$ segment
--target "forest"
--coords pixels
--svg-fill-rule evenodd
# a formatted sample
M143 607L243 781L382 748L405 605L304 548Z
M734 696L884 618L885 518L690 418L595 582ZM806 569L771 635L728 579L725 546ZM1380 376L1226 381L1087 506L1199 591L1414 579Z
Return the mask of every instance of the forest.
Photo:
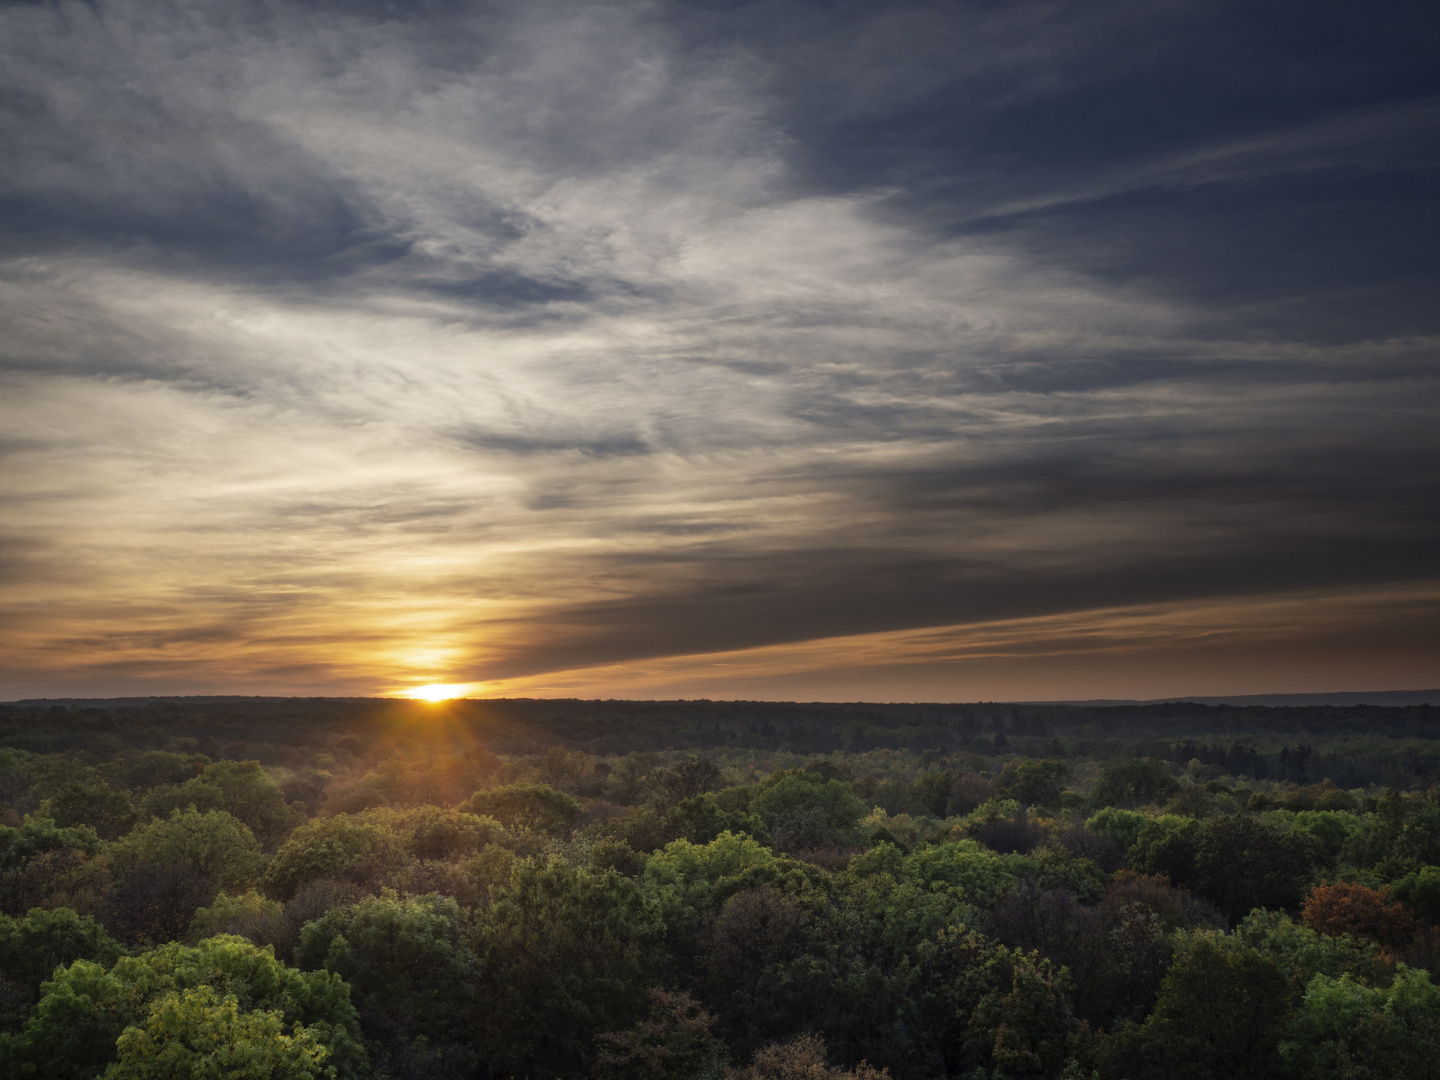
M0 1076L121 1080L178 1077L795 1080L1139 1080L1440 1077L1440 706L910 705L515 700L430 703L373 699L175 698L0 704Z

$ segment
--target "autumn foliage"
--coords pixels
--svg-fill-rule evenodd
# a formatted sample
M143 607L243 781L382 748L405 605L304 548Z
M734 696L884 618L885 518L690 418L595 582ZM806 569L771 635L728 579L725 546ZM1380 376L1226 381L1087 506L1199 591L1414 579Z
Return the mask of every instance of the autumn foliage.
M851 1071L828 1064L825 1041L818 1036L806 1035L783 1044L775 1044L757 1051L751 1066L743 1070L730 1069L724 1074L725 1080L889 1080L889 1069L878 1070L863 1061Z
M1347 935L1372 940L1389 947L1404 947L1413 940L1417 929L1417 920L1407 908L1391 899L1391 890L1388 886L1378 890L1340 881L1332 885L1323 882L1314 888L1302 907L1303 920L1311 929L1329 936Z

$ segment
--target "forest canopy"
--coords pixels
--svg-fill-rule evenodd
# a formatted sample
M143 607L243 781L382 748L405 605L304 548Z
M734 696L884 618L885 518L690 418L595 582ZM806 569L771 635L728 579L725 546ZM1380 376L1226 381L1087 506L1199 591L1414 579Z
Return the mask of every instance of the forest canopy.
M0 705L0 1074L21 1077L647 1077L1144 1080L1165 1077L1426 1077L1440 1069L1440 850L1440 708L1310 708L804 705L702 702L411 702L275 699Z

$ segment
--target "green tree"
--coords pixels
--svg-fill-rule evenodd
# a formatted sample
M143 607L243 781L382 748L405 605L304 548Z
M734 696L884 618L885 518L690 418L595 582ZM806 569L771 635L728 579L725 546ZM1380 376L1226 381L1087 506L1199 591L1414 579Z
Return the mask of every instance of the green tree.
M0 1030L20 1027L39 993L40 986L59 967L66 966L81 958L108 964L114 962L122 950L93 920L64 907L51 910L33 909L23 919L0 915Z
M142 800L142 809L152 815L165 816L178 809L193 808L201 812L223 809L244 823L264 844L276 841L305 819L305 811L300 803L287 803L280 787L258 761L220 761L204 766L203 772L182 784L155 787Z
M1221 815L1206 820L1200 827L1195 847L1193 888L1235 922L1254 908L1297 908L1316 875L1315 849L1307 837L1247 815L1231 817Z
M512 784L475 793L463 808L476 815L491 817L509 828L527 829L557 835L567 835L582 811L581 804L572 797L543 784Z
M1096 807L1115 806L1128 807L1161 803L1179 791L1179 786L1164 763L1154 758L1116 761L1108 763L1102 771L1101 777L1091 793L1091 803Z
M1122 851L1128 852L1132 848L1149 820L1143 813L1114 807L1105 807L1084 822L1086 829L1098 835L1115 841Z
M149 789L164 784L179 784L193 776L204 761L182 755L161 751L150 751L140 755L125 767L123 773L124 782L133 788Z
M385 828L382 822L356 815L338 814L333 817L317 819L295 829L267 866L264 877L265 890L276 899L289 900L304 884L321 879L340 879L364 886L376 884L410 858L403 837Z
M1377 943L1348 937L1328 937L1278 911L1254 911L1243 919L1233 932L1234 940L1259 951L1274 961L1295 987L1304 987L1318 974L1334 978L1345 975L1373 985L1390 979L1393 967Z
M713 795L707 794L682 801L673 811L672 816L684 839L697 844L709 843L724 833L747 833L766 845L772 842L769 832L759 816L746 810L726 810Z
M263 864L259 845L252 831L234 816L224 811L198 812L192 808L182 812L177 810L167 819L156 819L138 826L114 847L111 856L117 875L122 876L141 863L157 867L184 864L191 866L217 889L234 889L255 880Z
M1064 761L1051 759L1019 759L1008 763L1003 767L998 783L999 790L1005 797L1014 799L1024 806L1055 808L1059 806L1065 782L1069 775L1069 768Z
M649 1011L647 988L657 983L663 965L663 926L655 900L644 895L639 883L612 871L596 872L557 860L516 860L509 885L494 892L485 911L477 915L474 939L480 965L484 1023L476 1031L482 1057L498 1075L554 1080L585 1075L595 1063L595 1034L626 1029L640 1021Z
M80 916L68 907L51 910L34 909L22 918L0 916L0 970L6 978L16 980L35 990L60 966L67 966L80 958L109 964L117 959L122 950L92 918Z
M801 771L792 771L772 777L755 795L750 809L759 816L780 848L789 851L843 847L857 844L860 839L858 824L868 809L846 782Z
M1393 852L1400 871L1405 872L1427 865L1440 865L1440 801L1433 795L1424 803L1409 808L1403 825L1395 841Z
M918 848L905 858L902 875L927 887L940 883L961 888L968 900L980 906L991 906L1018 882L1012 859L987 850L973 840L960 840Z
M1292 984L1270 957L1216 932L1179 933L1175 959L1161 987L1154 1010L1144 1024L1128 1023L1114 1036L1101 1042L1098 1054L1108 1076L1152 1080L1270 1080L1282 1066L1278 1048L1292 1017Z
M410 892L427 892L424 881L451 879L467 856L498 843L514 848L518 841L496 821L458 810L428 807L378 808L313 820L295 829L268 865L264 880L267 893L278 899L289 900L308 883L323 880L344 880L369 891L388 885Z
M273 945L278 953L289 956L292 928L282 905L265 897L256 890L234 895L222 893L209 905L195 911L188 934L193 940L224 934L240 936L259 946Z
M910 784L910 794L911 800L921 805L927 813L936 818L946 818L948 810L951 792L955 779L954 775L949 769L924 773Z
M454 900L436 895L403 899L391 893L378 897L367 897L351 907L334 910L304 927L294 962L304 970L330 970L345 980L358 1007L365 1033L381 1047L380 1065L390 1072L431 1071L474 1066L473 1034L478 1008L479 962L469 944L461 911Z
M1394 897L1409 906L1415 913L1433 924L1440 925L1440 867L1428 866L1412 872L1394 885Z
M1388 987L1369 987L1344 974L1338 978L1317 974L1308 986L1289 1040L1280 1049L1296 1075L1311 1077L1363 1077L1367 1080L1410 1080L1440 1076L1440 989L1432 984L1427 972L1400 968Z
M65 781L40 807L40 815L53 819L59 827L92 826L102 839L113 840L127 832L136 821L136 812L128 794L112 786L96 771L88 770Z
M233 998L239 1012L268 1011L280 1012L284 1026L302 1025L329 1051L328 1066L335 1068L338 1080L358 1080L368 1073L368 1062L354 1007L344 980L328 972L305 973L281 964L272 954L235 937L216 937L190 947L172 943L132 957L122 957L108 970L100 964L82 959L61 970L46 984L33 1016L19 1034L0 1036L0 1075L65 1080L95 1077L117 1058L117 1039L128 1026L144 1024L154 1002L163 995L204 986L213 987L219 996Z
M682 839L673 841L646 861L643 879L645 892L657 905L673 947L693 940L701 925L747 871L757 867L772 867L776 862L776 856L750 835L725 832L708 843L701 844Z
M1361 826L1361 816L1354 813L1326 810L1298 812L1294 818L1294 830L1309 838L1316 853L1317 861L1332 869L1336 866L1347 842L1358 833Z
M235 996L220 996L212 986L203 986L162 994L152 1002L144 1024L128 1026L117 1038L117 1060L107 1067L103 1080L172 1080L179 1077L208 1080L302 1080L336 1075L323 1065L330 1051L312 1030L297 1022L286 1031L282 1012L271 1010L241 1011Z
M168 818L173 812L192 809L201 813L225 809L225 796L222 790L197 778L183 784L163 784L150 789L139 800L139 811L146 817Z
M51 819L30 815L18 827L0 826L0 911L12 914L21 914L33 907L70 906L82 911L92 908L108 883L109 874L98 855L103 843L93 828L87 825L60 827Z
M905 1071L906 1076L960 1075L1057 1076L1065 1061L1068 1044L1077 1027L1068 1003L1065 974L1040 955L998 945L961 925L944 928L915 949L918 979L912 1007L899 1014L937 1043L939 1066Z
M206 766L204 773L193 782L207 784L219 789L224 797L224 809L246 824L265 845L278 840L306 818L304 804L287 802L279 785L259 761L219 761Z
M1140 873L1165 875L1173 884L1188 886L1195 876L1195 862L1201 824L1194 819L1166 814L1151 820L1141 829L1127 854L1127 866Z

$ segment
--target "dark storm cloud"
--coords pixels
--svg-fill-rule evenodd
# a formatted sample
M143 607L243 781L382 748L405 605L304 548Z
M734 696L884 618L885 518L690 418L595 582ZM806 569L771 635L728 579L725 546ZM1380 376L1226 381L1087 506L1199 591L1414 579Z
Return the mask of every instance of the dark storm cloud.
M172 4L111 1L0 7L0 306L7 482L0 490L0 577L20 668L86 666L97 679L214 668L243 642L247 679L338 671L338 654L386 679L514 676L588 664L1106 608L1440 579L1440 302L1440 13L1423 3L1361 8L1205 3L729 4L678 3Z

